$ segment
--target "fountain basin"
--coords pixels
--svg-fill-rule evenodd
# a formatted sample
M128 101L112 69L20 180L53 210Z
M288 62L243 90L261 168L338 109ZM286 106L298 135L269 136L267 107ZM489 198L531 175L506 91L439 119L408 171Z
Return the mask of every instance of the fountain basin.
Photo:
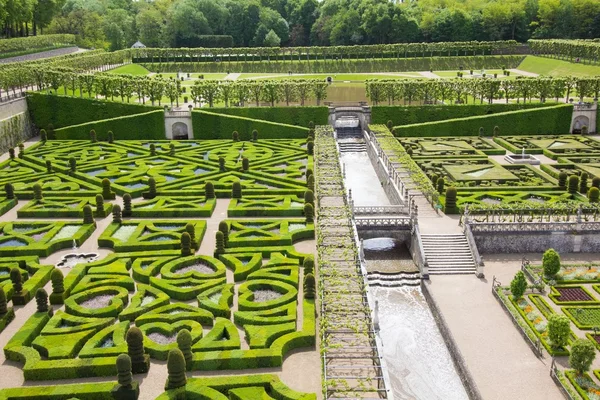
M540 165L540 160L532 155L528 154L509 154L511 155L507 155L503 158L511 164L523 164L536 165Z
M60 262L56 264L56 268L70 268L76 265L82 263L89 263L98 259L98 254L94 253L72 253L64 256Z

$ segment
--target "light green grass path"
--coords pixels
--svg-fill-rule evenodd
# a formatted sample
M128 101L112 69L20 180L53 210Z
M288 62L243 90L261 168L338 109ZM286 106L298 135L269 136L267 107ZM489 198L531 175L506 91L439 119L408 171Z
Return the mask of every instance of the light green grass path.
M547 76L589 76L600 75L600 66L596 65L585 65L581 63L574 63L550 58L533 56L527 56L517 69L521 70Z
M127 64L111 70L107 73L116 74L127 74L137 76L147 76L150 72L146 69L140 65L136 64Z

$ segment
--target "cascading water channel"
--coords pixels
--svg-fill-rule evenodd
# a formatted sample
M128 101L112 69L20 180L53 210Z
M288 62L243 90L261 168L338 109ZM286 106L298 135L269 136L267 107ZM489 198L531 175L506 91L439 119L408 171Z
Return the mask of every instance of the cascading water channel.
M379 336L383 345L380 351L388 372L390 391L394 400L412 400L417 399L438 400L465 400L469 398L466 392L432 314L419 286L407 286L398 288L370 287L368 295L371 308L375 310L375 300L378 304ZM383 206L391 204L384 190L367 153L363 151L356 152L346 150L341 152L340 157L345 169L345 186L352 191L352 197L355 206ZM365 247L365 262L368 270L372 268L382 271L382 263L390 263L394 269L411 262L401 244L395 243L389 238L370 239ZM352 141L360 142L362 139L341 139L340 143Z

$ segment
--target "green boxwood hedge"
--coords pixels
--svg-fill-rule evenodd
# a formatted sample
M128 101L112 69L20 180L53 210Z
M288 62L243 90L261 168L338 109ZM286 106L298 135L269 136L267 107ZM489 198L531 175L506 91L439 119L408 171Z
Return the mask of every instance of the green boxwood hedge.
M321 106L296 106L294 107L243 107L213 108L208 110L212 113L222 114L243 117L251 119L268 121L278 123L303 127L308 127L310 120L316 125L326 125L328 121L329 112L327 107ZM259 130L259 139L264 139L261 135Z
M491 136L494 126L500 126L500 132L509 135L544 134L565 134L569 132L573 107L570 103L560 105L529 110L521 110L487 115L408 125L394 127L394 134L398 137L428 137L451 136L478 136L479 128L483 126L486 136Z
M95 382L91 383L62 384L54 386L33 386L4 389L0 390L0 400L54 400L75 399L84 400L112 400L111 391L115 385L114 382Z
M252 131L257 130L260 139L299 139L308 137L309 128L303 127L232 115L219 114L214 112L196 110L192 112L192 122L194 134L194 139L231 139L233 130L239 132L239 139L247 141L252 139Z

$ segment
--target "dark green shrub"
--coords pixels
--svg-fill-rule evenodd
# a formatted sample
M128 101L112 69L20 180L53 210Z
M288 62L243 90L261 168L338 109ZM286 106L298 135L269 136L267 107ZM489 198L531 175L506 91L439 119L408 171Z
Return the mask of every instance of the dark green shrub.
M305 174L306 178L308 179L309 176L313 176L314 174L312 169L311 168L307 168Z
M315 125L313 121L311 121L313 120L309 121L308 126L309 129L314 129L315 127Z
M544 275L548 277L552 277L558 273L560 269L560 265L561 263L559 254L553 249L549 249L544 252L542 262L542 266L544 273Z
M238 181L237 181L233 183L232 188L232 198L235 199L241 199L242 197L242 187L240 182Z
M232 135L232 139L234 142L238 142L239 140L239 133L237 131L233 131Z
M102 194L103 198L107 200L112 198L111 183L109 179L105 178L102 181Z
M113 143L114 141L114 134L112 130L109 130L107 134L107 139L109 143Z
M218 254L223 254L225 251L225 245L223 232L217 230L216 235L216 248L215 253Z
M33 194L34 200L39 201L41 201L43 198L43 194L41 185L38 183L37 183L33 185Z
M581 134L583 135L587 135L588 133L588 127L584 125L584 126L581 127Z
M568 193L572 194L576 194L578 190L579 182L579 177L576 175L570 175L568 181Z
M149 147L150 151L150 155L152 156L156 156L156 147L154 143L151 143Z
M450 187L446 189L445 210L446 213L455 213L458 211L457 208L457 192L456 188L452 187Z
M59 294L64 293L64 278L63 274L61 270L57 268L54 268L52 272L51 277L52 287L53 293Z
M569 318L564 315L554 314L549 316L547 328L548 328L548 338L552 347L555 348L565 348L568 343L568 341L571 331L570 326L570 322Z
M315 133L314 129L309 129L308 133L307 138L312 139L310 140L314 141Z
M45 161L47 172L48 174L52 173L52 164L51 160L47 160Z
M208 181L205 185L205 198L208 199L213 199L215 198L215 194L214 185L212 182Z
M4 291L5 290L0 289L0 316L1 316L7 313L8 311L6 295Z
M312 255L308 255L304 258L303 265L304 275L310 274L314 274L314 265L315 267L314 259Z
M15 152L14 148L9 148L9 155L10 159L15 159Z
M6 198L9 199L13 199L15 198L14 189L13 185L11 183L7 183L4 185L4 189L6 194Z
M409 156L412 156L413 155L413 151L411 147L409 147L406 151Z
M191 242L193 243L195 240L195 231L194 224L192 223L187 223L185 227L185 231L189 234Z
M23 158L25 154L25 148L23 143L21 143L17 146L19 147L19 152L18 156L19 158Z
M102 195L98 194L95 199L96 200L96 204L97 212L98 213L103 215L104 209L104 199Z
M600 188L600 177L594 177L592 180L592 187Z
M181 252L183 256L187 256L191 254L191 239L189 233L185 232L181 235Z
M124 387L130 387L132 383L132 362L130 356L126 354L120 354L116 360L116 366L117 372L118 384Z
M496 126L494 126L493 131L493 135L494 137L498 137L499 135L499 128L496 124Z
M305 203L309 203L314 206L314 194L312 190L306 190L304 194L304 201Z
M307 178L307 189L314 191L314 177L313 175L309 175Z
M226 171L225 170L225 161L224 157L220 156L219 157L218 161L219 165L219 170L222 172Z
M151 177L148 180L148 196L149 198L153 198L156 197L157 193L156 186L156 182L155 178Z
M588 175L586 172L582 172L580 176L579 187L579 192L583 194L586 194L588 190Z
M307 299L314 299L315 297L315 288L316 284L314 275L311 273L305 275L303 284L304 294L304 298Z
M88 204L83 207L83 223L86 224L94 224L93 213L92 207Z
M569 362L569 366L580 374L587 372L590 368L595 358L596 354L595 346L593 342L587 339L577 339L571 346L570 351Z
M44 288L38 288L35 295L37 307L37 312L48 312L48 295Z
M443 177L441 177L437 179L436 184L438 193L442 194L444 190L445 182L445 181Z
M312 141L308 141L307 144L307 154L309 155L313 155L314 153L314 142Z
M89 133L90 139L92 143L96 143L97 141L97 135L95 130L93 128Z
M170 146L169 155L171 156L175 156L175 145L172 141L170 144Z
M242 160L242 170L244 171L248 171L249 169L249 159L247 157L243 157Z
M484 135L484 128L482 127L480 127L478 132L478 136L481 137L485 136Z
M20 293L23 289L22 282L22 278L21 271L17 268L15 267L11 269L10 273L10 277L13 287L13 288L16 293Z
M564 172L560 172L558 176L558 183L559 189L564 190L566 190L567 186L567 181L568 177L567 173L563 171Z
M253 130L252 133L252 138L255 143L258 139L258 132L257 130Z
M132 326L134 327L129 328L126 335L126 340L128 348L128 354L133 364L145 362L143 340L144 339L142 331L138 327Z
M132 213L132 198L130 194L126 192L123 196L123 208L122 215L125 217L131 217Z
M431 177L431 181L433 186L435 187L437 184L437 180L438 182L439 176L437 174L433 174Z
M121 207L117 204L116 203L113 207L112 213L113 215L113 222L121 224L120 223L122 222L122 218Z
M168 376L167 381L165 386L165 390L173 389L187 385L186 384L187 380L185 370L186 372L186 362L182 351L178 349L171 349L168 354L167 364Z
M224 243L225 247L228 243L229 229L229 227L226 221L220 221L218 228L219 231L223 233Z
M178 332L177 337L177 344L179 349L182 353L184 357L186 368L187 370L191 370L192 364L193 353L192 352L192 337L190 332L186 329L183 329Z
M387 128L391 131L393 128L394 127L393 122L392 120L388 120L386 124Z
M511 282L510 286L512 295L515 300L521 298L527 288L527 281L525 276L522 271L518 271L515 276Z
M311 223L314 222L314 210L313 205L309 203L305 203L304 206L304 213L305 219L307 223Z
M591 187L588 192L588 198L590 203L597 203L599 202L600 194L600 190L596 187Z
M48 140L48 136L46 131L45 129L41 129L40 132L41 140L42 142L46 142Z
M56 139L56 135L54 129L54 125L50 123L50 124L47 125L47 128L48 138L52 140Z
M69 160L70 171L72 172L76 172L77 168L77 162L75 158L74 157L70 157Z

